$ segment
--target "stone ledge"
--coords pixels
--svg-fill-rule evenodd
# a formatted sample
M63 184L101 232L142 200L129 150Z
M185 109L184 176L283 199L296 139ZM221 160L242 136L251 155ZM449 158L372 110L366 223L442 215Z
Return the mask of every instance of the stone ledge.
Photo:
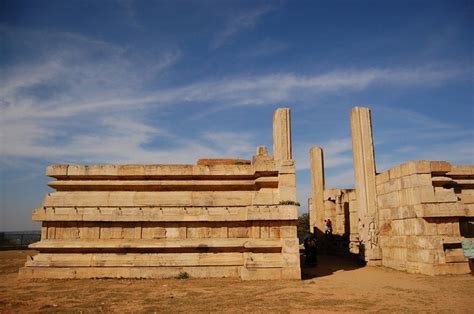
M273 175L279 171L273 162L266 164L263 172L256 171L255 167L250 164L225 164L203 165L162 164L136 165L85 165L59 164L51 165L46 168L46 175L52 177L60 179L105 179L109 178L113 179L120 178L146 179L157 178L188 178L231 177L252 178L260 176L264 176L271 173Z
M246 249L263 248L282 248L282 239L261 239L239 238L230 239L228 238L202 238L200 239L177 239L127 240L125 239L117 240L43 240L29 245L29 248L37 250L48 249L135 249L170 249L203 248L242 248Z
M43 253L36 255L26 262L25 266L30 267L131 267L166 267L201 266L244 266L247 268L272 268L295 267L299 266L299 259L297 254L267 253L241 252L220 252L219 254L213 253L129 253L125 254L105 253L63 253L59 254Z
M228 277L239 278L241 266L209 266L187 267L182 267L24 267L19 269L19 277L23 279L77 279L100 278L139 278L154 279L173 278L177 276L182 272L188 273L191 278L224 278Z
M58 191L243 191L254 191L263 188L278 188L278 177L273 177L262 177L250 180L58 180L49 182L48 185Z
M20 268L19 277L23 279L77 279L100 278L134 278L155 279L174 278L182 272L188 273L191 278L239 278L243 280L301 280L300 268L296 267L252 269L248 269L243 266L200 266L196 267L190 266L178 266L176 267L26 267Z
M267 206L244 206L240 207L236 206L222 207L157 207L46 207L35 209L32 216L34 221L80 221L127 222L208 222L225 221L296 220L298 217L298 207L293 205L271 205Z

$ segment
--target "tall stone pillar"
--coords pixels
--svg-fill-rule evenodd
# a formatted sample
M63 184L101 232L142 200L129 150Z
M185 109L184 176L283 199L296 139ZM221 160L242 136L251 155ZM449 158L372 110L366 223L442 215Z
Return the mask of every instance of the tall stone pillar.
M273 116L273 153L274 159L278 161L285 160L291 160L292 158L291 128L291 116L289 108L278 108L275 112Z
M311 199L312 197L311 208L309 208L310 231L314 232L319 236L324 233L324 190L325 186L324 171L324 165L323 152L322 148L318 147L312 147L310 150L310 160L311 182Z
M296 178L295 163L292 157L291 125L291 116L289 108L278 108L273 115L273 157L279 169L279 198L280 202L296 202Z
M373 235L378 234L378 219L376 197L376 183L375 181L376 171L374 149L370 109L362 107L354 107L351 112L352 145L356 194L358 207L359 227L359 235L361 243L360 251L366 261L370 264L377 264L380 259L380 249L378 245L378 237Z

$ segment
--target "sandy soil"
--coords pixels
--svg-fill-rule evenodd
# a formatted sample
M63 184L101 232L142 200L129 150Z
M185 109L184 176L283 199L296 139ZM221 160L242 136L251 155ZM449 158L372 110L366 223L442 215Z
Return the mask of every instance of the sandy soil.
M472 299L474 295L474 277L470 275L434 277L410 274L380 267L360 267L354 262L331 256L321 256L319 267L304 269L303 275L305 279L301 281L270 281L244 282L236 279L138 280L41 280L31 281L17 279L18 268L24 264L27 254L35 254L31 251L2 251L0 255L0 313L23 312L166 312L174 311L187 312L240 312L244 311L259 312L320 312L336 311L363 312L372 311L395 312L473 312Z

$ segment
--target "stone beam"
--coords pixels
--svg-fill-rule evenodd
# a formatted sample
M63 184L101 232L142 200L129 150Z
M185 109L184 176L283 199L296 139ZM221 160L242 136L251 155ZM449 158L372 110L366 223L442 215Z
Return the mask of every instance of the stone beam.
M311 204L311 208L309 208L310 230L311 231L319 235L323 233L324 227L324 190L325 186L324 169L324 165L323 152L322 148L318 147L312 147L310 150L310 160L311 182L311 196L312 200Z
M354 107L351 112L352 145L356 193L358 205L358 215L360 222L360 235L363 246L364 257L366 261L378 260L380 251L376 239L372 236L377 233L378 226L376 196L376 184L375 180L376 170L370 109L362 107Z
M278 108L275 112L273 116L273 156L276 161L288 160L292 159L291 127L291 116L289 108Z

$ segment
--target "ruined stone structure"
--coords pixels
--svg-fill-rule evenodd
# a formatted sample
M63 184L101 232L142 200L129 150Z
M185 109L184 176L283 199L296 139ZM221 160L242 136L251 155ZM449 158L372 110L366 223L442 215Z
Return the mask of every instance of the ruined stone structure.
M355 182L355 190L326 189L320 178L324 176L324 171L321 148L310 149L312 179L312 197L310 211L311 227L321 234L324 226L324 218L330 218L333 222L334 235L348 238L347 251L357 254L370 265L382 265L409 272L429 274L457 274L469 272L469 264L463 253L461 244L465 238L474 238L474 166L459 166L437 161L412 161L399 165L381 173L376 172L375 159L370 112L369 108L355 107L351 113L351 121Z
M290 109L279 109L274 113L273 128L273 157L268 155L266 147L259 147L252 161L216 159L201 160L195 165L98 165L92 166L70 165L52 165L47 168L46 175L57 179L48 184L56 191L46 195L42 207L33 211L33 219L42 222L41 241L29 246L39 252L19 271L22 276L36 278L82 278L105 277L150 278L173 277L184 271L192 277L239 277L243 279L300 279L299 249L296 228L297 216L295 176L295 165L292 159Z
M446 274L469 273L468 260L464 257L461 243L464 237L473 237L474 215L474 166L455 166L446 162L428 161L413 161L394 167L387 171L377 175L376 179L378 212L379 216L379 246L382 252L382 265L398 269L435 275L440 274Z
M312 195L309 204L309 208L313 207L314 208L320 210L320 212L316 212L316 210L310 210L309 213L310 230L320 236L324 229L324 223L322 217L326 217L325 208L325 192L324 188L325 184L324 173L324 165L323 150L318 147L314 147L310 149L310 161L311 177Z

